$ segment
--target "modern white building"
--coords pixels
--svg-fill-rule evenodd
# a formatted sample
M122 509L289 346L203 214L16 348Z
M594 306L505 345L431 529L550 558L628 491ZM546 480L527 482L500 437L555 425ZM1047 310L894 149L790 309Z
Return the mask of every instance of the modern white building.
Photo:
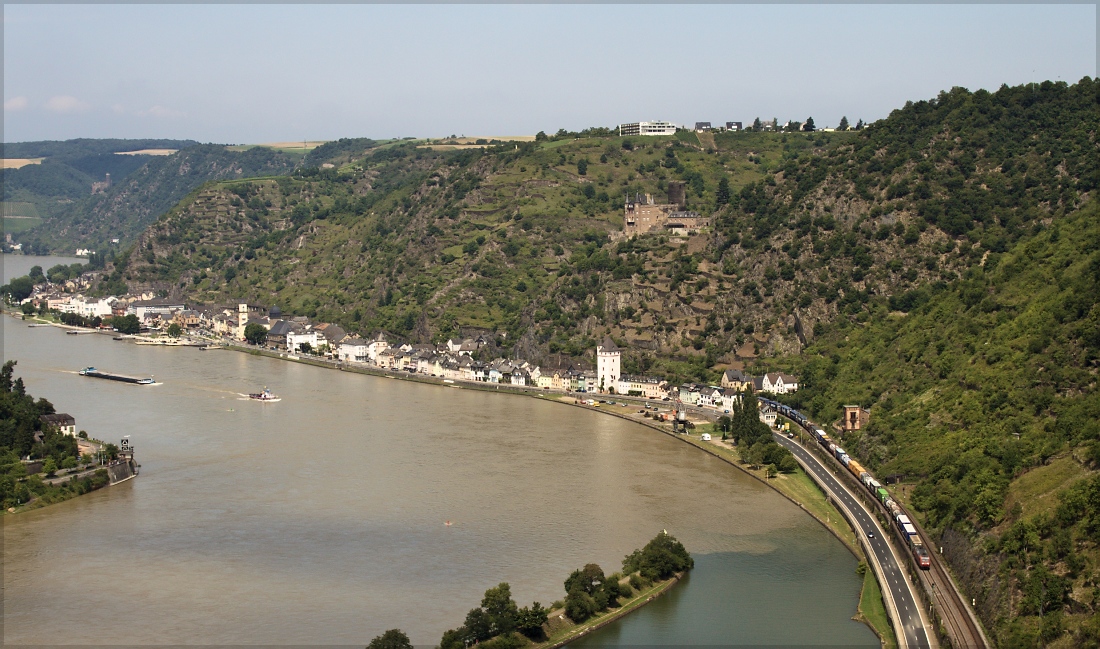
M625 123L619 125L619 136L626 136L639 135L646 136L669 135L674 135L677 129L676 125L670 122L662 121L644 121L633 123Z
M598 387L601 392L611 389L618 389L618 384L621 373L620 369L621 351L609 337L605 337L603 343L597 346L597 369Z

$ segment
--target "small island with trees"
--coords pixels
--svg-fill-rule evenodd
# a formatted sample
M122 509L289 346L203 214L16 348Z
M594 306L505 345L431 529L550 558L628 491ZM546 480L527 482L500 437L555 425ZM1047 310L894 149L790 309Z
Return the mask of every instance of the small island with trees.
M621 571L607 575L599 565L592 563L573 571L564 581L565 599L552 603L548 609L537 602L521 608L513 601L509 584L503 582L486 591L479 607L470 610L462 626L444 632L438 649L464 649L475 644L486 649L517 649L521 647L548 649L559 647L640 607L675 584L683 574L694 567L694 561L682 544L666 531L662 531L642 548L624 557ZM367 645L368 649L404 649L413 647L405 633L397 629L391 629L376 637Z

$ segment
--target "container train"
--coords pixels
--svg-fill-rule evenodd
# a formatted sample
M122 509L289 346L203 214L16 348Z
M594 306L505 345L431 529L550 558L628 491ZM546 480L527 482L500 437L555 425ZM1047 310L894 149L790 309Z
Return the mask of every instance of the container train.
M789 406L761 397L759 401L775 410L780 414L795 422L810 433L819 444L845 466L850 473L875 497L889 514L905 539L908 547L918 567L923 570L930 570L930 557L914 525L898 504L890 496L887 490L859 463L851 458L823 429L816 426L799 411Z

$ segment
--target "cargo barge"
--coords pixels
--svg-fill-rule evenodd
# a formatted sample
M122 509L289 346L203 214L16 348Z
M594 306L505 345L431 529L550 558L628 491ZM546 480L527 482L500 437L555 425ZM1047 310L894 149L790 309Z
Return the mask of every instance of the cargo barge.
M126 375L101 371L93 367L87 367L79 371L79 374L83 376L106 379L128 383L146 385L155 384L154 379Z

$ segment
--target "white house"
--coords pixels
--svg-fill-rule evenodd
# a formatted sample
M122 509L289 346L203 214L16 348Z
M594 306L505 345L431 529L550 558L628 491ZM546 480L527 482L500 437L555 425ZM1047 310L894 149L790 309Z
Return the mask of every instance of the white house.
M717 408L733 412L734 408L740 405L742 397L741 393L739 391L732 389L723 389L721 398L715 404Z
M337 353L339 360L343 361L366 362L368 359L368 343L364 339L357 337L349 337L341 343L337 349Z
M761 379L761 391L776 394L784 394L797 391L798 387L796 378L792 376L780 373L766 373Z
M760 421L766 424L770 427L774 428L777 418L777 414L775 410L769 406L763 406L759 411L759 417Z
M315 350L320 348L323 338L315 330L309 329L305 329L297 331L292 330L287 333L287 351L292 353L300 351L303 344L308 344L311 349Z

